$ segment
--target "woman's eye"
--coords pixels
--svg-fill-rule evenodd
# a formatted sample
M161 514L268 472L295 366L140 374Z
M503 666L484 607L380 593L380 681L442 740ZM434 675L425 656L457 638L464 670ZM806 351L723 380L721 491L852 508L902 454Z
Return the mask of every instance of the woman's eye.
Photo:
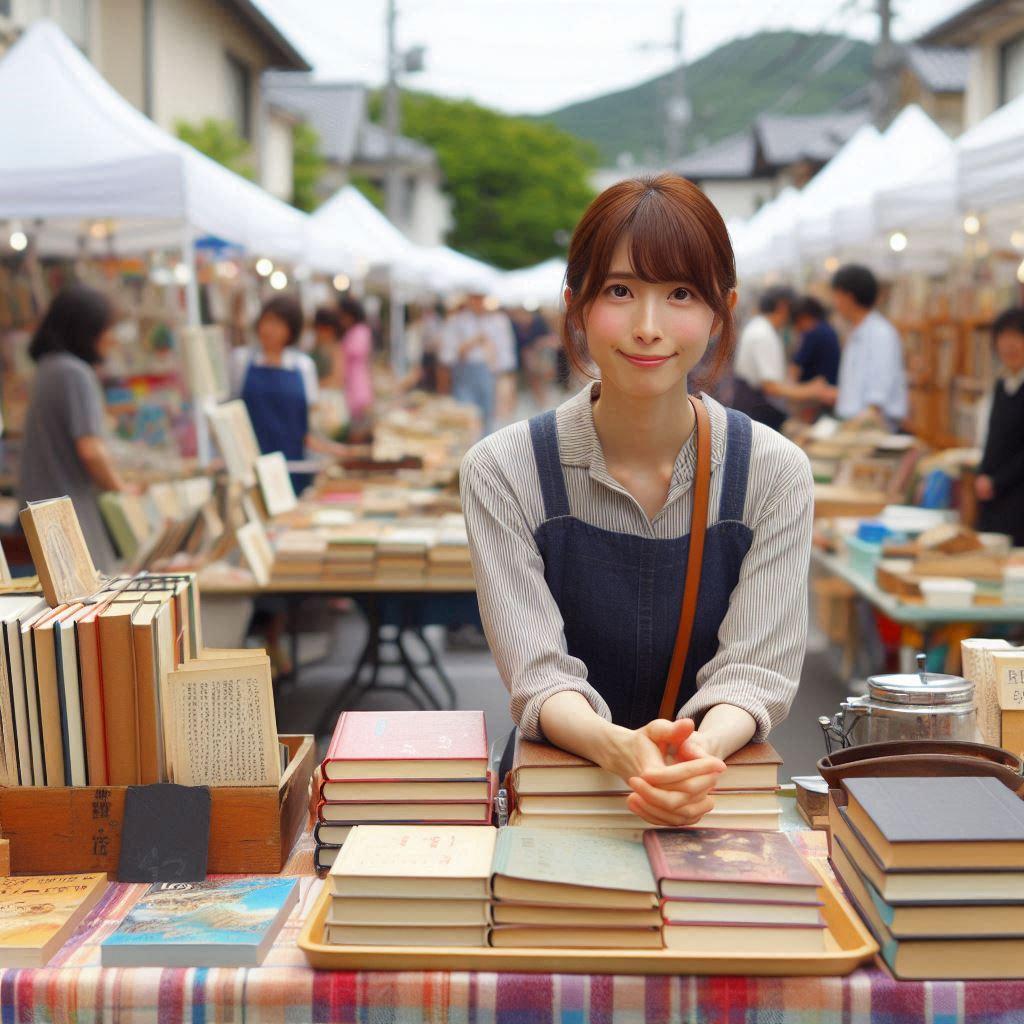
M629 289L624 284L614 284L609 287L608 292L612 297L619 298L624 298L629 296Z
M688 289L680 287L673 292L673 298L674 298L680 301L684 301L688 299L691 294Z

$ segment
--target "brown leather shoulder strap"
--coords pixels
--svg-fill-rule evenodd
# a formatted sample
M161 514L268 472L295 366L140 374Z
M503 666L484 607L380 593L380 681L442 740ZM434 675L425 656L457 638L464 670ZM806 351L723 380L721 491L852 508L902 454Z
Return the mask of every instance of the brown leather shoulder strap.
M711 467L711 432L709 415L702 401L689 396L696 417L695 428L697 455L693 489L694 499L685 582L678 629L659 714L662 719L673 720L690 643L695 617L702 570L703 553L708 517Z

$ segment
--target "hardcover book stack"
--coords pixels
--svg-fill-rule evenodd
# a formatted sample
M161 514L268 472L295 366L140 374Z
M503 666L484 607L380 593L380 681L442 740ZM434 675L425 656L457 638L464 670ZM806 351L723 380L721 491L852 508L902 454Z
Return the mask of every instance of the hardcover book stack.
M332 895L324 936L329 944L349 945L485 947L488 943L491 865L494 853L496 830L492 827L408 825L399 826L355 825L332 866L328 879Z
M460 581L472 578L473 574L465 522L461 515L445 516L437 530L433 544L428 551L427 562L427 574L429 579L437 581Z
M510 779L515 805L509 824L543 828L614 829L636 834L652 826L628 810L627 799L632 790L625 781L584 759L546 744L527 741L518 734ZM705 826L735 829L777 830L781 811L778 799L778 770L781 759L769 743L748 745L726 759L727 769L718 780L714 794L715 808L701 820Z
M816 953L825 950L825 928L818 891L820 881L784 833L696 828L683 830L649 830L643 837L659 886L664 947L684 952L769 953L782 949L796 953Z
M274 555L272 570L272 577L274 581L286 582L319 579L324 575L328 543L324 538L309 530L288 530L277 535L273 541Z
M427 554L434 541L434 531L427 527L395 527L385 530L380 539L377 548L376 572L379 579L419 579L425 575L427 563Z
M342 582L364 582L374 578L377 545L380 529L378 523L360 522L349 525L331 528L326 531L326 547L323 572L326 580Z
M606 833L520 828L500 829L494 854L492 889L492 947L646 949L662 948L655 882L643 844Z
M314 862L320 871L332 866L352 827L366 823L410 824L491 825L492 800L485 718L481 711L363 712L351 711L341 714L321 769L321 796L314 833L317 845Z
M853 903L881 946L881 955L895 976L906 979L1024 978L1024 802L994 777L945 778L853 778L843 782L849 796L846 806L838 805L835 792L830 794L830 861Z

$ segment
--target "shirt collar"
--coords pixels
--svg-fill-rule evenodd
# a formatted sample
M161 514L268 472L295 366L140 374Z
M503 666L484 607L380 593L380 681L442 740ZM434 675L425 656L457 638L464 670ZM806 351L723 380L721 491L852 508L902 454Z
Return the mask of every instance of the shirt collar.
M556 414L561 465L588 467L592 478L613 480L608 472L602 447L594 424L592 404L600 393L600 381L594 381L587 384L574 396L559 407ZM711 456L713 468L724 461L727 429L726 411L721 404L704 394L703 398L711 424ZM678 454L673 468L672 487L692 481L696 468L696 448L695 437L691 435Z
M1003 383L1004 389L1008 395L1012 396L1016 394L1024 383L1024 369L1015 375L1008 375L1005 371L1000 375Z

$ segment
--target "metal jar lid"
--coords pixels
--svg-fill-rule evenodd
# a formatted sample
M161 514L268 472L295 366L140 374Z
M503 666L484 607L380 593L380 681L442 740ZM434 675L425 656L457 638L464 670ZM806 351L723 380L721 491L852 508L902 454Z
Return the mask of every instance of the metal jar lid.
M925 655L918 655L918 673L890 674L869 677L868 684L871 698L893 704L926 705L949 705L971 703L974 697L974 683L960 676L938 673L929 673L924 670Z

